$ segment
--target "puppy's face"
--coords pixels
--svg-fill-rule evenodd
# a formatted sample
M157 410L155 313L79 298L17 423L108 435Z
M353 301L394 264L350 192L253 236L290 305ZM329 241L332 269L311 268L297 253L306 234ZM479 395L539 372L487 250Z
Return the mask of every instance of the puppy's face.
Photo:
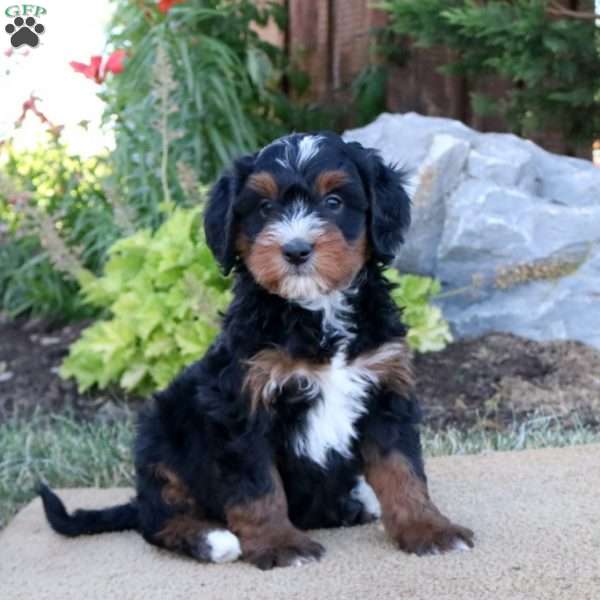
M374 237L374 225L378 208L374 203L379 169L387 169L388 185L398 174L382 164L376 155L355 144L346 144L337 134L294 134L273 142L255 155L238 161L234 173L226 175L215 186L206 212L205 223L208 243L226 270L241 259L260 286L271 292L292 301L311 302L331 293L348 287L371 255L380 253L379 243L399 244L408 216L408 200L398 181L391 217L397 223L385 224L377 241Z
M291 300L312 301L335 290L347 288L364 264L368 254L366 238L367 198L356 168L325 136L295 136L273 144L265 149L257 158L253 173L248 177L237 202L238 227L236 245L239 254L258 283L271 292Z

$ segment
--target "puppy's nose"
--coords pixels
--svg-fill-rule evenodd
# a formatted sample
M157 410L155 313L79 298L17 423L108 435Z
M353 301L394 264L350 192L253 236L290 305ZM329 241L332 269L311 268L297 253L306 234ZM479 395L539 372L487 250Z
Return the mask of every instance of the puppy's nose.
M313 248L312 244L300 238L296 238L283 245L282 251L287 261L295 265L299 265L305 263L311 255Z

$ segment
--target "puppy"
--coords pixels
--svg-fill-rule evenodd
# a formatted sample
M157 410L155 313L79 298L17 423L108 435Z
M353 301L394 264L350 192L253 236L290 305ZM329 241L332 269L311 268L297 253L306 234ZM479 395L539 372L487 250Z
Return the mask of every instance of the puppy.
M400 173L385 165L377 153L331 133L290 135L277 140L253 155L242 158L216 182L209 199L204 222L207 243L225 272L235 271L234 299L223 318L223 330L203 358L183 371L140 417L135 452L137 495L130 503L102 510L79 510L69 516L59 498L44 486L40 491L47 518L55 531L72 536L136 528L149 543L207 562L244 560L263 569L300 564L320 558L325 549L302 530L360 524L381 516L386 530L399 549L420 555L473 546L473 533L442 515L428 495L418 430L419 410L413 391L409 352L404 344L405 329L381 269L393 260L410 220L410 207Z

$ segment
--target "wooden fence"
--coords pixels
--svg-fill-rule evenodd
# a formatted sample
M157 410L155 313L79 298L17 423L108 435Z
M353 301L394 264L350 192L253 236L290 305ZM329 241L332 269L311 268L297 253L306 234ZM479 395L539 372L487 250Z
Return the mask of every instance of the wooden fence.
M278 0L288 7L288 29L282 33L271 27L264 33L270 40L281 45L286 51L310 76L311 83L307 98L315 102L329 104L348 101L350 85L372 58L372 31L386 24L387 14L371 8L372 0ZM476 115L471 109L469 96L474 92L501 98L510 84L497 78L492 78L472 84L464 78L442 75L438 68L452 60L450 51L443 47L424 49L412 47L410 59L404 66L388 65L389 73L386 98L386 109L392 112L415 111L426 115L456 118L481 131L508 131L508 125L502 118ZM533 139L551 151L590 157L591 149L585 148L576 149L564 141L557 132L541 131L533 135ZM558 0L560 4L570 10L593 10L594 0Z

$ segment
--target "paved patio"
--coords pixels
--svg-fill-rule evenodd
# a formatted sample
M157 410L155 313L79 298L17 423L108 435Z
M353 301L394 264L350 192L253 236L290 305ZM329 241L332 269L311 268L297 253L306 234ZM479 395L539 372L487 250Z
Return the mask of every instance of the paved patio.
M408 556L396 551L377 525L315 533L315 537L327 547L327 554L319 564L263 572L244 564L204 565L149 547L136 533L108 534L88 538L66 539L54 534L44 521L39 499L26 506L0 535L0 599L5 600L164 600L327 599L493 600L542 599L598 600L600 596L600 445L569 448L434 459L428 462L433 497L448 514L477 533L475 550L423 558ZM69 507L97 507L122 501L130 495L130 490L67 490L63 493Z

